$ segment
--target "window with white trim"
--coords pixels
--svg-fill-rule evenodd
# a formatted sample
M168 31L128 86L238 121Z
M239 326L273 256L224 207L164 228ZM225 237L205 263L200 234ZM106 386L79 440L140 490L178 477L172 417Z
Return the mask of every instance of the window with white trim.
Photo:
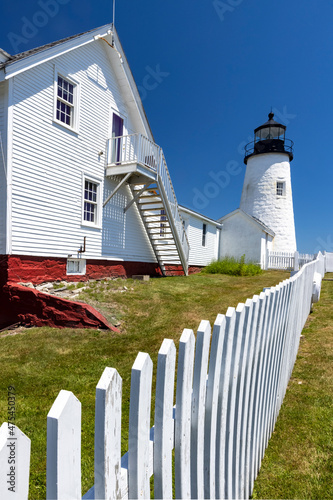
M206 246L206 240L207 228L207 224L203 223L202 234L202 246Z
M66 271L67 275L82 275L86 274L86 260L84 259L68 259L67 262L67 269Z
M83 213L83 223L90 225L98 225L99 221L99 183L90 180L85 178L84 181L84 191L83 198L84 196Z
M73 82L62 76L58 73L56 84L56 105L55 116L56 120L64 125L73 129L76 127L77 102L77 85Z
M279 196L285 196L285 182L279 181L277 181L276 186L276 195Z

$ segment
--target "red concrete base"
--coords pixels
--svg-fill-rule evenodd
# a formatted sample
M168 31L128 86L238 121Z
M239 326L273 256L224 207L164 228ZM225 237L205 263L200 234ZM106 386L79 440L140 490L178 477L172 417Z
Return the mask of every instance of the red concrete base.
M90 279L99 279L107 277L120 277L125 278L137 274L143 274L161 278L162 274L159 265L155 263L111 261L105 260L86 260L86 275L66 275L66 258L23 256L11 256L2 255L0 259L0 328L19 322L30 325L41 326L45 325L62 327L69 326L74 327L111 328L100 314L92 308L83 304L70 301L39 292L33 289L16 285L20 283L31 283L35 285L50 281L86 281ZM184 275L183 269L179 266L169 265L166 270L168 276ZM198 272L202 269L197 266L190 266L189 274Z
M40 292L34 289L18 285L13 285L9 284L4 287L4 291L7 296L10 307L11 313L15 318L16 322L21 322L26 325L39 327L44 326L59 327L82 328L92 328L109 329L119 332L115 327L109 325L106 319L97 311L87 304L71 301Z

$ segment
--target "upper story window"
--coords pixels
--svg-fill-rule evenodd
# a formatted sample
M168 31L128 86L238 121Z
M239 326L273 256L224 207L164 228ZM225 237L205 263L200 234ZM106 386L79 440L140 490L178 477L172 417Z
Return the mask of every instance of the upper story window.
M59 74L56 74L55 81L55 114L54 119L62 125L75 131L77 129L78 117L78 84Z
M279 196L285 196L285 182L278 181L276 184L276 195Z
M202 234L202 246L206 246L206 240L207 228L207 224L204 223L203 225Z
M58 76L57 95L57 105L56 118L60 121L73 128L74 108L74 85L60 76Z

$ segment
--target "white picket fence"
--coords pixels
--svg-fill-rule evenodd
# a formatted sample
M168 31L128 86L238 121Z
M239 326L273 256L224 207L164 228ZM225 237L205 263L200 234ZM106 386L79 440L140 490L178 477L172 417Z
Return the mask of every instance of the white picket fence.
M267 269L292 270L298 271L302 266L309 262L313 261L316 257L315 254L304 254L297 252L291 253L285 252L281 252L267 251Z
M283 400L298 350L300 335L313 302L319 299L321 279L325 271L325 257L319 253L316 260L304 265L298 273L274 287L267 289L235 308L229 307L225 315L218 314L212 330L208 321L201 322L195 339L193 331L185 328L179 342L175 403L174 407L174 389L176 358L176 349L173 340L164 340L158 354L155 406L154 427L150 427L153 364L148 354L139 352L132 368L130 402L128 452L121 458L121 425L122 379L114 368L105 368L96 388L95 425L95 473L94 486L84 495L84 499L150 498L150 477L154 474L154 498L172 498L174 485L176 498L211 498L240 499L249 497ZM71 392L61 390L47 417L47 499L81 499L81 403ZM17 427L15 439L18 460L16 465L17 493L8 492L6 474L8 470L8 443L11 439L6 422L0 427L0 499L27 499L30 451L30 440ZM174 452L174 477L173 472L173 448Z

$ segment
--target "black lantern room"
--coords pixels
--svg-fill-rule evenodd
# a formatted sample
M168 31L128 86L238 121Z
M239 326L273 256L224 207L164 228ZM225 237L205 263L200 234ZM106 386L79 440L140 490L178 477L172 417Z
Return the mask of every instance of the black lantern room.
M293 158L293 141L285 138L286 126L278 123L273 119L275 114L271 112L268 116L269 120L265 123L254 130L254 141L245 146L245 154L244 163L246 164L249 157L260 154L273 152L276 153L287 153L291 162Z

